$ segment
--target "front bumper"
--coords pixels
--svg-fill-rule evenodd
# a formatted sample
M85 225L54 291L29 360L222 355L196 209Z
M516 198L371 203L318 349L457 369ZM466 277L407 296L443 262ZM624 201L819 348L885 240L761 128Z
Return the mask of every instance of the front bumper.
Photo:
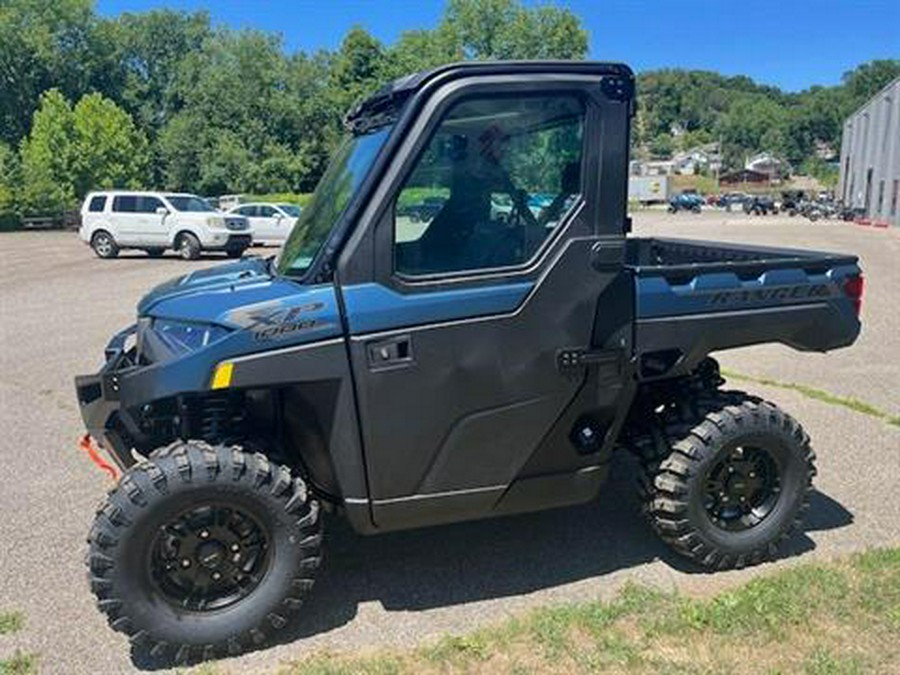
M122 375L135 369L133 348L127 349L129 339L137 333L136 323L116 334L105 348L105 364L97 374L75 376L75 388L82 418L88 433L116 462L122 469L129 463L126 445L122 433L116 429L127 428L133 424L130 416L122 412L120 396L120 384Z
M203 249L214 251L242 250L251 246L253 242L252 233L249 232L245 234L230 234L221 241L213 241L207 244L203 245Z

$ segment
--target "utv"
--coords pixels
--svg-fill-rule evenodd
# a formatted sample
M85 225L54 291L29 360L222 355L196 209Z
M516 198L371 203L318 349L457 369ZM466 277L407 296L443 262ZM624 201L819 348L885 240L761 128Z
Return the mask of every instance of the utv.
M670 198L668 208L668 212L672 213L676 213L680 211L689 211L695 213L700 213L704 202L703 198L699 195L694 193L682 193Z
M83 443L94 459L119 479L96 516L89 538L89 583L112 627L154 655L185 662L240 651L269 639L302 606L323 556L323 511L344 517L360 533L369 534L571 505L598 498L615 448L628 448L641 459L641 496L649 522L666 543L701 566L722 570L768 559L801 522L815 472L809 438L797 422L770 402L736 391L725 391L711 351L776 341L807 352L849 346L857 337L863 280L855 256L663 239L630 238L626 212L629 129L634 107L634 78L623 64L517 62L450 65L395 81L349 112L346 137L281 252L273 259L250 258L190 274L155 287L137 306L137 322L112 338L100 373L76 378L77 395L88 433ZM441 208L416 220L395 206L441 196ZM537 211L528 205L536 194L546 203Z

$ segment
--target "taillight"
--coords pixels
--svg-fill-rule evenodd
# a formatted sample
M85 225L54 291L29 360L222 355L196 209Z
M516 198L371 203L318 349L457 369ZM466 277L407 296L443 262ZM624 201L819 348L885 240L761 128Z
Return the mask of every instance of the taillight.
M852 302L856 315L860 315L864 290L864 277L860 274L846 279L843 286L843 292Z

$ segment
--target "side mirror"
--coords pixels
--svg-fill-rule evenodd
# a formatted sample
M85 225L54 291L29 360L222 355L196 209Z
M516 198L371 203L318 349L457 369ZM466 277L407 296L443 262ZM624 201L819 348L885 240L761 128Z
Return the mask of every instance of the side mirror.
M166 207L161 206L156 208L156 213L157 215L161 215L163 216L168 215L169 211Z

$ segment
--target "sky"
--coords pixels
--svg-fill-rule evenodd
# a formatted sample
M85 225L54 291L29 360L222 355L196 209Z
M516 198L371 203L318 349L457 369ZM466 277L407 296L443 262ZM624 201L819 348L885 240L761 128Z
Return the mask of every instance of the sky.
M900 58L900 0L752 0L740 4L727 0L557 0L551 4L567 7L580 17L590 36L590 57L599 60L623 61L639 71L664 67L694 68L717 71L727 75L748 75L760 83L776 85L788 91L799 91L813 85L837 85L842 74L865 61L878 58ZM215 25L280 32L288 51L313 51L338 48L344 33L358 24L389 45L404 30L435 27L443 12L443 0L97 0L98 11L107 16L156 8L209 11Z

